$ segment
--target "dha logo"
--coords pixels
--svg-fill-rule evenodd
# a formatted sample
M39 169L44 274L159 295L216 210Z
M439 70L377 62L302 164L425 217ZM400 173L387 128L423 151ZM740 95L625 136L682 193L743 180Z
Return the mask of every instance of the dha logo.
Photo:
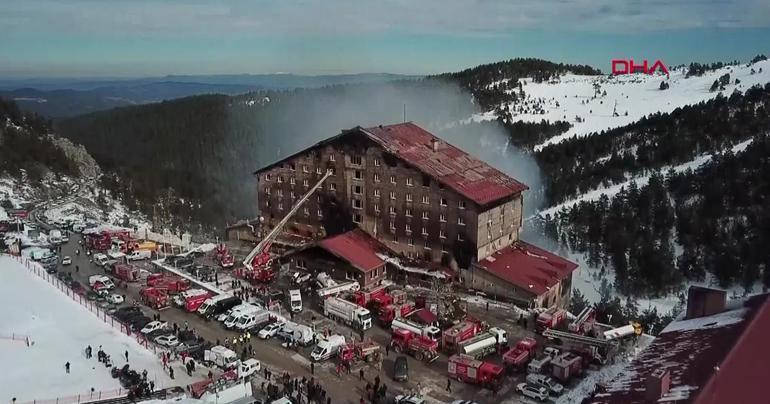
M612 74L617 75L630 74L638 72L651 75L657 70L659 70L667 75L670 73L661 60L656 60L652 67L648 69L648 60L644 59L642 64L635 64L633 59L626 60L620 59L614 59L611 61L612 67Z

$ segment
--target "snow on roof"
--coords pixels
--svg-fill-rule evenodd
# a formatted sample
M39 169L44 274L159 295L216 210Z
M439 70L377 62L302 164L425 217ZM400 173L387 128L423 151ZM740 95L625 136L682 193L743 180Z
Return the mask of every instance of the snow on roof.
M434 277L440 279L445 279L449 276L445 272L441 271L431 270L424 268L414 267L403 264L400 259L395 257L391 257L385 254L379 253L378 252L377 256L386 262L391 264L404 271L407 272Z
M770 346L766 343L770 336L770 300L766 294L747 299L741 307L730 309L718 314L691 319L676 320L665 329L627 368L584 403L607 404L621 404L646 403L645 394L647 378L656 370L665 369L671 373L671 389L659 402L681 401L694 403L749 402L763 402L765 395L764 387L756 376L770 373Z
M507 282L529 291L539 296L546 292L560 281L571 275L578 265L572 262L524 241L519 241L513 245L497 252L475 264L480 268Z
M102 224L97 226L83 230L83 234L97 234L106 231L131 231L133 230L125 227L108 224Z

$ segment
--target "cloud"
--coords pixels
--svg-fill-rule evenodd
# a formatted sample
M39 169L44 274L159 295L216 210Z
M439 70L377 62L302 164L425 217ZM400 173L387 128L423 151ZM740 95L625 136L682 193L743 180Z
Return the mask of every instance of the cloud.
M373 1L351 0L236 0L232 1L130 0L3 0L3 12L0 16L0 27L12 30L61 33L152 36L226 35L270 35L295 36L393 33L438 35L491 35L507 33L516 29L571 30L585 32L643 32L674 29L731 27L770 27L770 2L763 0L703 0L651 1L629 0L623 1L601 0L387 0Z

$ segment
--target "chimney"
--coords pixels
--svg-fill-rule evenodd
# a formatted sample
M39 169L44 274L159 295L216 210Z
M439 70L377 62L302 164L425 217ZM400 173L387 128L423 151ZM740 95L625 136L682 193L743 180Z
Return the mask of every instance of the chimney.
M703 287L691 286L688 291L688 295L686 313L685 319L689 319L713 315L724 311L726 304L726 292L723 290L712 289Z
M656 402L666 394L669 392L670 388L671 379L669 370L662 368L658 368L651 373L647 378L645 392L645 398L647 402Z
M434 138L432 139L431 140L431 147L433 151L434 152L438 152L439 148L439 140L435 138Z

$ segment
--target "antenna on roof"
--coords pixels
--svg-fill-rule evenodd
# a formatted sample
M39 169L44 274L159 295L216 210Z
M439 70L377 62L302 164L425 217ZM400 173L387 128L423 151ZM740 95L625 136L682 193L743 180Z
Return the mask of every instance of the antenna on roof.
M407 121L407 110L406 103L404 103L403 106L403 122L406 123Z

